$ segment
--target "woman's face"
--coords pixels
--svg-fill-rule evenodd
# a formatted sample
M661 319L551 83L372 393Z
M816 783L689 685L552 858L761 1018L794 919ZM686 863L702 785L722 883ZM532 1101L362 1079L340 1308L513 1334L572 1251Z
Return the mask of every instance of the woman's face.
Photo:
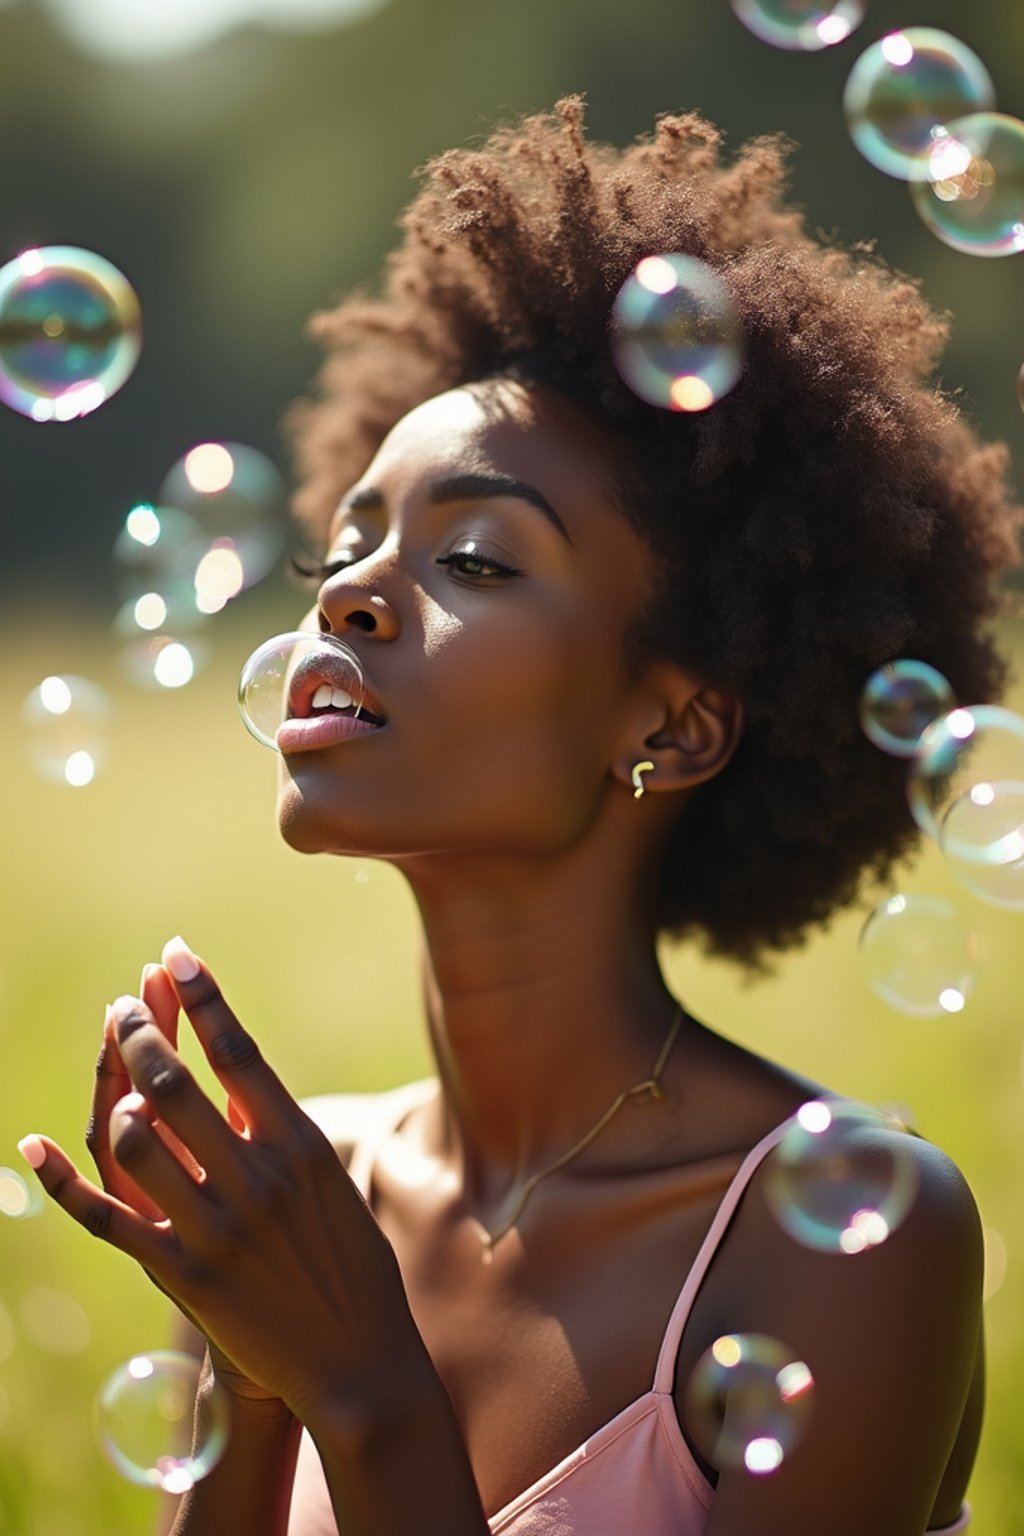
M372 706L387 719L382 727L328 746L283 755L278 809L282 835L295 849L397 857L443 851L545 855L566 848L583 834L609 793L623 794L609 772L622 738L631 689L624 658L625 633L649 597L651 574L648 550L614 505L612 484L625 451L567 399L549 390L496 381L447 392L422 404L396 424L333 518L317 612L306 622L342 637L360 657Z

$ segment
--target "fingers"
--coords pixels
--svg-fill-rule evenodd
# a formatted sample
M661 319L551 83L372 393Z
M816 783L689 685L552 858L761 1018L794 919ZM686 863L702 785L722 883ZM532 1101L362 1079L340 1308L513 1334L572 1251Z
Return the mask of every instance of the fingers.
M197 958L180 937L170 940L163 950L162 961L173 980L180 1006L185 1011L213 1069L248 1128L255 1133L269 1135L282 1130L303 1113L262 1056L257 1045L233 1013L205 964Z
M33 1135L22 1139L19 1146L49 1196L77 1222L93 1235L107 1242L139 1261L157 1277L168 1272L177 1250L176 1240L167 1227L156 1225L113 1196L98 1189L82 1176L66 1154L49 1138Z

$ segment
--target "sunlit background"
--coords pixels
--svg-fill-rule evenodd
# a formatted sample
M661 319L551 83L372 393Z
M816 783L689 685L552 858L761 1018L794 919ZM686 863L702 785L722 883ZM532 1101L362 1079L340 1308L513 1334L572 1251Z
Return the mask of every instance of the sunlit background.
M1022 492L1017 374L1024 359L1023 268L1017 258L979 259L934 237L903 182L872 165L852 142L840 103L857 56L895 27L946 28L985 61L1002 114L1024 115L1024 12L933 0L911 16L893 0L872 0L851 36L812 52L774 47L743 25L726 0L518 0L516 6L430 0L0 0L0 268L26 251L70 246L111 262L139 298L142 347L128 377L79 417L42 419L0 403L0 706L5 749L1 760L0 998L5 1069L0 1075L0 1165L21 1166L13 1143L29 1130L47 1131L79 1153L105 1002L137 987L140 968L179 930L214 967L236 1007L296 1094L386 1087L429 1069L419 1023L413 909L398 878L367 862L305 859L280 843L273 815L275 759L243 730L234 698L241 663L264 637L295 627L303 599L280 575L289 469L277 427L284 407L307 387L318 359L302 328L311 311L374 277L420 166L433 152L478 141L499 117L548 107L565 91L586 91L591 134L624 144L666 110L699 107L725 131L728 145L781 128L796 142L791 187L812 228L876 244L893 266L923 278L925 296L954 320L940 375L984 436L1009 442ZM667 971L689 1008L721 1031L844 1093L895 1106L958 1161L976 1193L986 1229L989 1409L970 1497L979 1534L1016 1536L1024 1494L1024 1450L1016 1388L1024 1369L1024 1223L1018 1193L1024 1143L1024 1065L1019 1010L1022 913L993 907L966 891L932 847L896 882L781 964L775 979L744 988L727 966L666 952ZM87 1238L55 1210L25 1210L23 1185L0 1170L0 1531L16 1536L98 1536L148 1528L160 1495L131 1485L100 1454L91 1419L98 1386L131 1356L169 1343L168 1306L127 1260ZM869 906L894 894L943 900L977 937L964 1005L927 1018L889 1005L867 985L857 942ZM233 529L211 549L199 605L186 619L170 574L152 604L148 508L168 506L200 528L216 498ZM62 718L88 727L73 761L59 741ZM1019 659L1022 622L1010 612L999 628L1003 647ZM24 702L51 678L50 702L26 716Z

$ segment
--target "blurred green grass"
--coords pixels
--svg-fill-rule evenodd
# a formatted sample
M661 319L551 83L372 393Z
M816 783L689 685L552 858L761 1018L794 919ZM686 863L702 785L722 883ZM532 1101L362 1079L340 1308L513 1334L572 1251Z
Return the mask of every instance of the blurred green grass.
M3 875L0 885L0 1025L5 1070L0 1074L0 1165L21 1166L13 1143L29 1130L47 1131L88 1169L82 1140L105 1001L137 986L140 968L178 931L210 962L232 1002L295 1094L384 1087L429 1071L416 979L417 927L413 907L399 876L368 861L302 857L282 845L273 813L276 760L244 733L233 704L235 681L243 658L267 634L293 626L300 602L247 596L219 619L219 645L207 671L179 693L148 694L119 679L107 634L88 614L47 615L39 604L5 617L0 655L0 703L8 748L0 757ZM907 873L900 889L941 892L957 899L983 932L987 956L978 989L962 1016L921 1022L889 1010L866 988L857 964L856 939L865 909L843 914L805 949L783 959L773 980L744 987L730 968L682 950L665 949L666 974L692 1011L725 1034L846 1094L910 1106L916 1126L957 1160L973 1188L991 1239L991 1286L998 1278L1000 1240L1007 1254L1005 1278L985 1304L990 1368L986 1427L970 1495L978 1536L1015 1536L1024 1500L1024 1457L1016 1398L1024 1364L1020 1269L1024 1232L1018 1185L1024 1142L1020 1009L1020 917L979 904L951 881L939 857L927 851ZM0 1220L0 1531L7 1536L102 1536L152 1528L158 1496L125 1483L103 1459L92 1437L91 1404L100 1381L129 1354L169 1342L169 1306L127 1259L87 1237L56 1209L26 1221ZM24 754L17 712L24 696L49 672L79 672L110 688L118 707L109 766L84 790L59 789L36 778ZM89 1320L88 1346L29 1327L52 1289L74 1298ZM1005 648L1020 656L1023 631L1009 623L1000 635ZM1024 708L1019 684L1009 703Z

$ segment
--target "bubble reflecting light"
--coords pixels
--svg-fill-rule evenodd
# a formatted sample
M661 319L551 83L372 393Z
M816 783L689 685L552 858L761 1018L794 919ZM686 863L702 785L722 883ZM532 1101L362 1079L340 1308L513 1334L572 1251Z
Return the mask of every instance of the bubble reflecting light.
M195 445L172 466L160 487L159 501L189 514L199 526L203 540L202 554L209 557L195 577L202 611L214 612L237 593L263 579L277 565L284 547L287 528L285 483L273 460L257 449L235 442L207 442Z
M334 635L295 631L267 639L246 661L239 679L238 703L246 728L263 744L280 751L283 740L287 749L302 750L300 738L328 732L340 740L372 730L371 716L362 718L365 689L362 668L353 650ZM281 734L286 720L290 736L299 738L297 746Z
M0 1166L0 1215L13 1219L21 1219L40 1214L44 1206L43 1199L37 1185L29 1182L16 1170Z
M859 938L859 953L863 973L869 986L887 1005L913 1018L932 1018L962 1011L975 988L982 960L981 937L963 921L953 903L942 897L918 894L897 894L878 904L865 922Z
M865 0L731 0L734 13L747 29L762 41L786 50L817 51L844 41L862 21L865 13Z
M141 314L137 297L124 275L104 257L74 246L51 246L27 251L0 268L0 399L19 413L38 421L67 421L93 411L121 387L133 371L141 349Z
M685 255L669 254L645 257L623 285L613 305L611 343L618 372L631 390L649 403L675 411L699 412L707 409L732 389L742 373L744 345L738 314L723 280L705 263Z
M197 520L176 508L141 504L130 511L114 543L114 560L119 572L118 588L125 605L115 622L115 631L124 634L166 627L175 632L196 628L207 621L197 602L196 575L209 544ZM163 605L163 618L153 624L158 602Z
M865 733L876 746L892 755L908 757L913 755L922 732L929 723L955 706L955 697L949 683L937 670L926 663L910 659L902 659L884 665L873 673L864 687L860 702L860 722Z
M775 1472L802 1438L812 1413L814 1381L810 1370L784 1343L764 1334L740 1333L719 1337L698 1362L686 1386L684 1404L685 1420L702 1455L715 1469L739 1468L759 1477Z
M995 112L979 112L950 121L943 129L938 130L927 160L927 179L911 183L913 203L925 224L942 242L966 254L988 257L1008 256L1024 251L1024 121Z
M1024 781L981 781L953 802L941 821L938 838L939 845L953 874L962 884L991 905L1009 909L1024 909Z
M47 676L26 698L21 709L25 748L36 771L50 782L80 788L89 783L106 762L108 754L108 736L114 713L109 697L101 687L87 679L73 674Z
M885 1241L909 1213L919 1185L909 1137L899 1129L893 1118L872 1106L848 1100L825 1098L805 1104L792 1118L765 1165L764 1186L765 1199L782 1228L799 1243L818 1252L853 1256Z
M994 85L983 63L974 52L949 33L926 27L912 27L891 33L869 46L854 64L844 89L843 106L853 144L872 165L889 175L903 180L928 181L928 154L938 132L953 120L978 111L987 111L995 105Z
M158 1487L169 1493L182 1494L212 1470L224 1453L229 1429L227 1400L222 1387L214 1386L206 1400L201 1440L193 1441L194 1407L201 1367L199 1360L182 1352L163 1350L136 1356L117 1368L101 1387L94 1406L95 1427L102 1449L117 1470L132 1483Z
M907 789L908 803L916 822L928 836L940 841L940 827L951 807L980 785L1024 785L1024 718L1005 707L990 704L956 708L926 726L908 768ZM943 852L972 861L983 855L972 833L959 847L953 834L945 838ZM996 864L1014 851L993 845L992 858Z

